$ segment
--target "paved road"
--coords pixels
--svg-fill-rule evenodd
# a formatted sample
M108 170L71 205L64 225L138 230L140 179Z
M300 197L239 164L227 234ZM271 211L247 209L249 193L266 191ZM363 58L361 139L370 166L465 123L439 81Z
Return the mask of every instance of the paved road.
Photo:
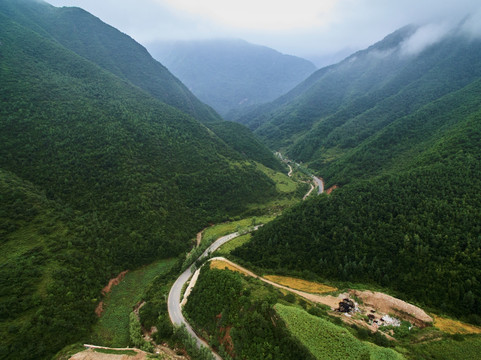
M289 164L286 165L289 167L288 177L291 177L293 172L292 166Z
M324 184L322 179L318 178L315 176L313 176L313 180L314 180L318 187L318 194L320 194L324 192Z
M181 292L184 285L192 275L195 270L195 265L193 264L178 277L170 290L168 298L168 312L172 323L177 326L185 325L187 330L190 334L197 342L198 346L205 346L211 349L206 342L199 338L185 319L182 314L181 307ZM225 243L243 234L237 232L222 237L218 239L206 249L199 259L202 259L212 253ZM213 352L216 359L222 359L217 354ZM256 230L263 225L260 225L253 228Z

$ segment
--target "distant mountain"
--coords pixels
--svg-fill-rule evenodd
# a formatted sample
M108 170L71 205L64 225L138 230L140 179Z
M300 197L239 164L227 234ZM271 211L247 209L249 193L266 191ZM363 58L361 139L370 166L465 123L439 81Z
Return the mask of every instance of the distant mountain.
M189 88L200 99L211 106L224 116L232 110L271 101L290 90L315 71L315 66L309 61L293 56L285 55L267 47L251 44L243 40L231 39L219 40L163 42L151 43L148 47L153 56L161 62Z
M221 127L224 123L214 111L200 102L174 77L133 40L80 9L56 8L38 0L3 0L0 4L0 256L0 359L48 359L62 347L85 336L95 319L94 310L100 296L100 290L113 275L160 258L174 257L188 249L192 234L211 221L220 221L243 212L250 204L271 201L276 195L275 185L248 157L260 143L243 126L241 141L235 144L236 150L198 120ZM235 141L226 124L218 132Z
M274 271L281 268L297 272L311 272L311 276L386 287L406 299L461 317L474 323L481 324L481 284L477 280L481 275L480 231L481 201L481 38L468 34L463 24L440 37L427 39L423 28L410 26L393 33L380 42L351 56L341 63L320 70L293 91L272 103L258 108L253 119L247 116L243 119L274 147L283 149L294 159L304 162L325 179L328 185L341 185L331 195L318 197L299 205L259 231L250 243L233 253L253 265Z

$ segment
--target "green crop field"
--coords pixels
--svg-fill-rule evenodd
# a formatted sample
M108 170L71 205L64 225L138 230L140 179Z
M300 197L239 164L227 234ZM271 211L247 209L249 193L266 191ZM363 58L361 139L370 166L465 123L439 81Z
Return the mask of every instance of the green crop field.
M301 309L276 303L275 309L285 322L290 332L301 341L317 359L346 360L352 359L393 360L404 359L404 357L393 350L379 347L375 345L361 341L354 337L349 331L326 320L309 314Z
M204 230L202 238L202 242L206 241L212 241L218 239L218 238L231 233L245 230L252 226L260 224L264 224L276 218L272 216L260 216L258 217L251 217L237 221L228 222L214 225Z
M94 327L93 331L92 340L95 344L116 347L124 347L129 345L129 315L135 305L142 300L142 296L144 292L155 277L168 271L175 262L175 259L168 259L159 261L128 273L122 281L118 285L113 287L112 292L106 296L104 308L105 310L98 322Z
M279 192L284 193L293 193L296 191L298 184L285 174L271 169L257 162L257 168L264 173L276 183L276 188Z
M446 359L455 360L478 359L481 353L481 337L478 335L474 335L463 338L458 341L450 339L445 339L437 341L432 341L427 343L419 344L412 346L411 350L415 359L430 359L437 360Z
M227 255L236 248L241 246L250 241L252 235L250 234L245 234L247 235L240 236L228 242L222 246L217 250L217 254L222 255Z

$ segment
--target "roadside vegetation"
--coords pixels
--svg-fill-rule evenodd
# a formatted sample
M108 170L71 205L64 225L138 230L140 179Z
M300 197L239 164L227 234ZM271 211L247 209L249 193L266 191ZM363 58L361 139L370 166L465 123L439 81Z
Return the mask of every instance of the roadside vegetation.
M127 273L125 277L118 285L113 287L111 292L105 296L104 303L104 311L93 328L90 342L94 344L112 347L126 347L130 345L129 324L129 317L135 306L139 304L142 300L148 287L155 277L168 272L177 259L171 259L169 260L162 260Z
M214 256L220 255L221 256L226 256L230 254L233 250L241 246L250 241L252 234L248 233L250 234L243 235L236 238L228 242L219 248L214 254Z

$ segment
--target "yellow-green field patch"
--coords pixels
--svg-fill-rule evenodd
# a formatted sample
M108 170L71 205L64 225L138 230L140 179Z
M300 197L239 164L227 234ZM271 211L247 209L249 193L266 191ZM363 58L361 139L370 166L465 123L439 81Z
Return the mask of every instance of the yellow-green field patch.
M301 279L290 277L274 275L265 275L264 278L273 282L289 287L289 288L306 292L316 294L321 294L326 293L333 292L338 289L321 283L313 282Z
M273 220L276 216L261 216L257 217L251 217L237 221L227 222L219 224L214 225L205 229L202 235L202 242L215 240L219 238L228 234L240 231L244 231L248 229L253 226L261 224L265 224Z
M257 168L265 174L272 180L276 183L276 188L279 192L284 193L295 193L298 184L285 174L271 169L257 162Z
M212 260L210 263L210 268L212 269L216 269L225 270L226 268L229 270L233 271L238 272L244 275L249 275L240 269L227 262L220 260Z
M473 325L468 324L455 320L434 315L434 326L444 332L451 334L481 334L481 328Z

